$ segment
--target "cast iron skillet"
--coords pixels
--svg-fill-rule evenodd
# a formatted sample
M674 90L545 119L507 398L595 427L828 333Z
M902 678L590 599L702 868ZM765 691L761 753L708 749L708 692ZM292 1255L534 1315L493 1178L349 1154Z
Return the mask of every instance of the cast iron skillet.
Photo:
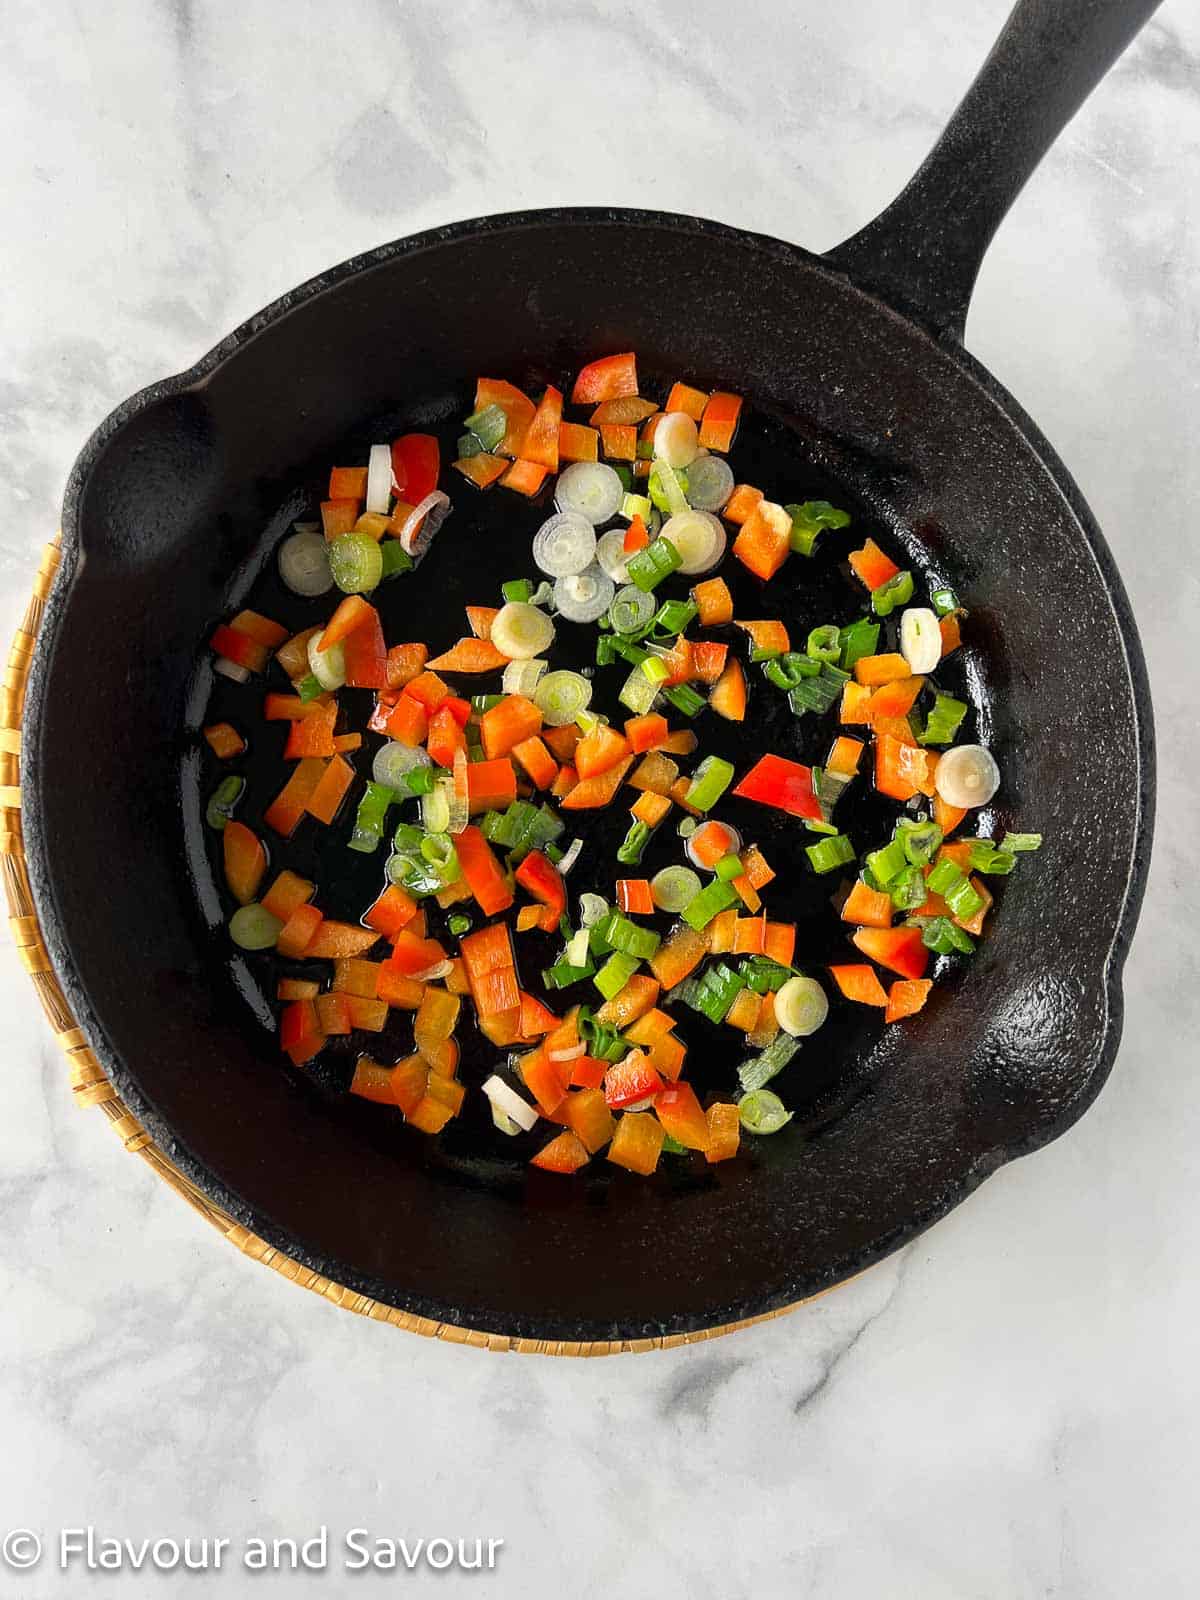
M1154 7L1153 0L1024 0L942 139L907 189L880 218L828 257L695 218L620 210L566 210L486 218L398 241L345 264L278 301L184 374L139 393L102 424L75 466L63 516L64 562L31 673L24 772L30 868L51 957L78 1016L121 1094L181 1168L254 1231L331 1278L418 1314L509 1335L586 1340L667 1335L756 1315L835 1283L915 1236L1009 1159L1055 1138L1083 1112L1108 1074L1120 1034L1120 970L1139 904L1150 845L1153 780L1150 700L1134 623L1108 550L1076 487L1032 422L959 345L970 291L989 237L1045 148ZM400 425L454 426L478 371L537 385L599 354L632 347L648 374L747 390L758 418L746 449L771 452L780 499L828 488L907 551L914 566L958 587L972 613L964 670L979 735L997 750L1005 785L982 826L1038 826L1049 842L1003 889L1003 911L979 951L916 1021L890 1030L842 1013L790 1081L800 1114L790 1129L716 1170L678 1159L649 1182L606 1168L574 1182L532 1173L469 1123L435 1142L280 1065L257 967L231 959L199 824L199 730L212 682L201 641L250 588L277 537L333 460ZM390 635L449 638L461 605L510 572L538 512L465 490L428 566L383 600ZM795 834L773 840L802 916L813 905ZM831 570L817 566L812 600L798 572L791 602L802 626L818 621ZM728 1042L698 1053L700 1081L729 1082Z

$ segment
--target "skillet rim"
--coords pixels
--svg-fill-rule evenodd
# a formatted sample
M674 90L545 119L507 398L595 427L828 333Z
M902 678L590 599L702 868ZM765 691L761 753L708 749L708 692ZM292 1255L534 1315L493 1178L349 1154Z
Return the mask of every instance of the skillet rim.
M191 1181L245 1226L302 1265L372 1298L434 1321L462 1325L464 1310L402 1293L385 1281L342 1268L335 1259L311 1251L224 1186L150 1105L108 1041L102 1022L88 1002L59 919L40 811L41 707L66 601L79 572L78 512L90 474L115 436L151 405L202 385L257 334L324 292L390 261L475 237L530 228L606 225L705 236L767 253L784 264L817 269L864 298L873 311L915 330L961 370L1015 430L1068 505L1105 591L1120 638L1135 724L1139 782L1128 791L1134 808L1132 850L1117 921L1103 957L1101 980L1106 1005L1093 1068L1083 1085L1055 1118L973 1159L928 1208L886 1236L773 1294L628 1328L597 1320L564 1322L560 1313L536 1320L502 1311L470 1318L493 1334L561 1340L639 1338L690 1333L779 1310L854 1275L909 1242L967 1198L990 1174L1009 1161L1049 1143L1068 1129L1091 1104L1112 1071L1123 1024L1122 973L1144 894L1153 837L1155 782L1155 745L1149 681L1133 612L1112 553L1074 479L1031 418L993 375L954 338L899 310L821 256L769 235L686 214L618 207L560 207L494 214L460 221L395 239L346 260L287 291L234 329L188 369L140 389L110 412L87 440L70 473L63 503L63 561L46 610L29 672L22 788L30 803L23 811L30 881L48 952L71 1007L110 1079L143 1126Z

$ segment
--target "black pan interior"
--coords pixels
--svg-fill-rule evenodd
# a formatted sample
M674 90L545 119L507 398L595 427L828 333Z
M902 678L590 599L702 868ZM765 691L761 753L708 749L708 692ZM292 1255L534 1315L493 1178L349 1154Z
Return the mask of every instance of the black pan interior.
M1137 652L1104 548L1065 474L1019 413L974 367L795 249L681 219L580 212L468 226L382 250L266 313L186 380L140 397L106 424L79 462L66 513L68 583L59 587L31 687L31 855L55 960L122 1091L184 1168L260 1233L333 1277L417 1313L507 1333L570 1339L678 1332L769 1309L856 1270L947 1209L1008 1155L1045 1141L1076 1116L1104 1077L1118 1034L1121 937L1135 908L1147 838L1149 751ZM723 1168L679 1159L648 1183L608 1169L567 1184L530 1171L473 1116L435 1143L410 1134L390 1114L340 1098L347 1061L307 1076L280 1067L258 964L230 959L198 814L213 776L196 731L215 712L244 722L235 691L222 684L211 710L202 642L214 621L247 596L298 627L320 611L277 590L266 554L290 519L309 507L330 462L402 426L432 427L448 445L479 370L539 388L595 354L632 346L657 385L679 376L748 393L755 413L736 460L740 474L791 498L826 496L853 509L856 531L883 530L921 571L956 586L973 615L959 679L1006 778L990 824L1042 828L1048 846L1003 888L1003 911L971 964L954 975L920 1019L886 1031L845 1007L788 1071L797 1123ZM388 637L456 638L464 601L488 601L502 578L517 574L540 508L463 487L433 556L381 596ZM837 942L801 853L808 836L747 812L743 820L788 880L770 906L801 921L800 959L826 959ZM788 574L738 614L784 614L795 632L852 614L854 595L838 568L844 545ZM329 910L358 911L381 868L340 848L341 828L276 856L317 872ZM738 1055L727 1032L695 1051L698 1082L726 1087ZM790 716L770 742L820 760L830 730L798 731ZM279 779L265 737L246 773L263 796ZM871 837L871 802L846 811L856 837ZM705 748L737 740L704 720Z

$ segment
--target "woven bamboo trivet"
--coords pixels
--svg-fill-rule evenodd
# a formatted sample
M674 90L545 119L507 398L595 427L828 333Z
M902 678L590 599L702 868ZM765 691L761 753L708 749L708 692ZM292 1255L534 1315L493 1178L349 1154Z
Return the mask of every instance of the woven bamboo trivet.
M227 1239L247 1256L344 1309L419 1335L490 1350L562 1356L588 1357L671 1348L699 1343L784 1315L791 1306L748 1319L690 1333L634 1340L550 1341L515 1338L420 1317L364 1296L298 1263L245 1228L215 1204L159 1150L112 1086L73 1015L50 963L31 895L21 823L20 761L22 720L27 677L45 606L62 558L57 537L45 550L24 617L11 646L0 699L0 853L14 945L33 985L57 1042L66 1055L75 1105L99 1108L124 1144Z

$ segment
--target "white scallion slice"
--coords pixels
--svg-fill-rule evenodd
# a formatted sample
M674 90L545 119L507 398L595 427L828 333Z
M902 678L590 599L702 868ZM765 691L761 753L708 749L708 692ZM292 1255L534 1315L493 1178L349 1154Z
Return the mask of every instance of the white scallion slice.
M773 1092L764 1088L749 1092L738 1101L738 1108L741 1125L747 1132L757 1135L767 1135L778 1131L790 1121L793 1115Z
M935 784L938 794L950 806L971 809L985 805L993 798L1000 784L1000 772L995 760L986 748L978 745L965 745L952 748L941 755L935 770Z
M576 837L567 848L561 858L556 864L560 875L564 877L569 873L576 862L583 848L583 839Z
M612 467L602 463L580 462L568 466L559 476L555 490L555 503L560 511L578 512L594 526L598 526L616 515L622 500L624 488L620 478Z
M511 660L504 669L502 677L502 689L505 694L518 694L531 699L537 685L548 669L549 663L544 658Z
M250 951L274 948L283 925L281 921L259 904L255 903L239 908L232 916L229 923L230 936L239 948Z
M677 549L681 557L679 571L687 575L697 575L711 570L719 564L725 552L726 536L724 528L719 519L709 511L687 510L673 515L664 523L662 533Z
M507 1136L518 1136L522 1130L521 1126L504 1112L494 1101L489 1101L493 1123L497 1130Z
M213 668L215 672L239 684L244 684L249 681L251 674L249 670L240 664L222 656L216 656L213 662Z
M578 511L557 512L542 525L533 539L532 557L539 570L555 579L582 573L593 563L596 554L597 540L593 524Z
M497 1075L492 1075L482 1084L482 1091L494 1108L498 1108L524 1131L532 1130L538 1119L538 1112Z
M806 1037L817 1031L826 1020L829 1008L828 999L822 986L813 978L797 975L787 980L775 994L775 1016L781 1029L793 1037Z
M688 468L688 500L695 509L712 512L719 512L729 499L735 484L734 474L723 457L702 452Z
M321 533L313 531L296 531L281 543L278 553L278 565L281 579L287 588L296 594L306 597L315 597L325 593L334 585L330 569L327 542Z
M608 610L615 593L614 581L597 565L592 565L584 572L555 579L554 602L557 612L569 621L580 623L594 623Z
M591 702L592 683L580 674L563 669L548 672L536 687L532 698L550 727L564 726L576 720Z
M624 548L625 531L616 527L600 537L596 547L596 561L603 571L613 580L614 584L628 584L628 576Z
M579 1040L575 1045L566 1046L556 1050L547 1052L548 1059L557 1062L576 1060L587 1053L587 1043Z
M671 913L681 913L685 908L701 891L701 881L698 875L688 867L670 866L659 871L651 880L651 893L655 904L659 909Z
M385 514L389 512L393 484L391 450L388 444L371 445L369 456L365 509L367 513Z
M424 748L410 746L398 741L392 741L382 746L375 754L372 765L372 777L375 782L406 796L408 792L406 781L407 775L413 768L431 765L431 759Z
M420 972L413 975L414 980L424 983L436 981L448 975L453 969L452 962L447 959L438 962Z
M698 430L695 421L685 412L669 412L656 424L653 440L654 457L674 469L686 468L695 460L699 452Z
M541 608L529 603L517 601L505 603L493 621L491 629L491 641L502 654L513 660L534 658L548 650L555 637L554 624Z
M588 929L585 925L567 942L563 958L566 963L575 967L584 967L587 963L589 955L589 936Z
M307 651L310 670L320 683L323 690L335 691L345 685L346 673L343 646L339 643L332 644L326 651L318 648L321 634L314 634L309 640Z
M900 651L914 676L928 674L935 670L941 658L941 638L937 616L930 608L910 607L903 611L900 621Z
M655 615L659 604L654 595L630 584L615 594L610 610L610 620L614 631L623 634L633 634L645 627Z
M599 895L591 892L580 895L580 918L583 929L588 929L609 913L609 902ZM579 965L585 964L580 961Z
M418 559L426 552L451 509L450 498L441 491L433 490L414 507L401 527L398 536L403 549L410 555Z

